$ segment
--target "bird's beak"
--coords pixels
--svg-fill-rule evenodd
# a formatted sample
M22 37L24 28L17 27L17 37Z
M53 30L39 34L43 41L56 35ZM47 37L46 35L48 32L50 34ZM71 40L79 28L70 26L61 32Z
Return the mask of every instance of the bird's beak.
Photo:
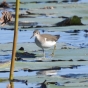
M33 35L30 37L30 39L35 36Z

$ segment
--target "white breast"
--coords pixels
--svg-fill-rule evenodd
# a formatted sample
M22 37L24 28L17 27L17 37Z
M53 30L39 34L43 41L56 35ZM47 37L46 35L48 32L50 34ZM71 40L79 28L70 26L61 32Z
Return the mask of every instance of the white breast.
M42 45L44 48L48 48L53 46L57 43L54 41L47 41L47 38L45 38L45 42L42 43Z

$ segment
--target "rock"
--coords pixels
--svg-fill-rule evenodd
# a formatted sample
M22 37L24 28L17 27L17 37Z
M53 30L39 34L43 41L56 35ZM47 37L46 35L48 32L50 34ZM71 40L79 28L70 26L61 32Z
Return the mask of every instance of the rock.
M22 47L20 47L19 50L24 51L24 48Z
M75 16L68 18L67 18L61 22L56 23L55 26L65 26L78 25L83 25L81 21L81 18L75 15Z

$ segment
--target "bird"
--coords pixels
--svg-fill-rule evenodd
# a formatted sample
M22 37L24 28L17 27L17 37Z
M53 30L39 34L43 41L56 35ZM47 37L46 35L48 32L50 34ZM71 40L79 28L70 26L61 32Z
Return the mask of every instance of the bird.
M39 30L37 29L35 30L34 30L33 34L30 38L30 39L34 37L35 37L35 42L38 47L42 48L44 56L45 58L45 53L44 49L46 48L50 48L50 47L54 46L53 52L52 52L51 56L54 56L54 51L56 48L56 43L57 41L60 37L60 35L56 35L46 34L40 34Z

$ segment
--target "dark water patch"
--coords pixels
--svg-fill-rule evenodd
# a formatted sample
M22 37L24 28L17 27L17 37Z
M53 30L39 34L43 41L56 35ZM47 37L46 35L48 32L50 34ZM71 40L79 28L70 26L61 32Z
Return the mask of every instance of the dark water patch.
M64 77L71 78L76 78L83 77L87 77L88 79L88 66L80 66L76 67L72 68L74 69L66 68L62 68L59 72L58 74Z
M84 37L87 38L88 38L88 34L84 34Z
M20 55L14 59L17 61L28 62L60 62L67 61L72 62L73 60L74 59L64 60L59 59L57 60L44 60L43 61L42 56L39 56L35 55L35 57L33 56L34 55L30 53L30 55L28 56L24 56ZM88 60L80 59L78 60L76 61L86 61ZM24 58L34 58L36 59L32 59L34 60L26 59ZM41 57L41 60L39 60L37 59L36 58L37 57Z
M33 71L44 71L55 70L59 70L68 68L71 69L75 69L76 67L76 69L81 65L73 65L69 66L65 67L67 66L63 67L58 66L60 67L57 66L49 68L43 69L35 69L23 68L24 71L32 72Z
M66 46L62 46L61 49L71 49L71 48Z
M25 76L36 76L36 71L33 71L29 73L28 71L16 70L14 72L14 77ZM3 78L4 76L4 78L9 76L10 70L5 70L3 71L4 70L0 71L0 78Z
M61 75L61 77L70 78L78 78L83 77L88 78L88 74L69 74L65 75Z
M26 84L24 85L28 85L28 80L22 80L18 79L14 79L10 81L13 82L20 82Z
M31 1L27 2L23 1L25 2L19 2L22 4L26 4L30 3L34 4L32 3L36 4L34 3L38 4L51 3L51 4L54 3L61 3L61 2L65 3L78 2L88 2L87 0L64 0L58 1L54 0L50 1L51 0L45 1L38 1L34 0L36 1ZM11 2L9 3L14 3L12 2Z
M2 62L6 62L10 60L11 59L11 55L7 54L9 55L0 55L0 61Z
M76 60L79 61L88 61L84 59L78 59L80 60Z
M60 60L51 60L51 62L63 61L74 61L72 59L68 60L64 60L58 59Z
M51 60L52 62L63 61L67 61L65 60Z
M6 73L11 71L0 71L0 73ZM19 71L15 71L13 72L17 72Z
M50 84L58 86L64 86L64 85L58 82L50 82L46 80L44 80L44 82L36 84L41 86L37 88L47 88L47 85L51 85Z
M64 16L60 16L57 18L64 18L65 19L69 17Z
M46 60L44 61L44 60L37 60L35 59L35 60L30 60L28 59L28 60L26 60L20 57L17 57L15 58L16 61L22 61L22 62L51 62L51 61L46 61ZM33 58L33 57L29 57L29 58ZM36 56L37 57L37 56ZM34 58L35 58L35 57Z
M82 30L71 30L67 31L65 31L63 32L70 33L78 33Z
M24 26L20 28L24 29L35 28L46 28L51 26L49 26L40 24L41 25L32 26L28 26L26 27Z
M46 1L46 3L58 3L58 1L54 0L52 1Z
M80 83L87 82L88 82L88 80L84 80L86 81L80 81Z
M35 18L37 17L31 16L21 14L20 13L19 18Z
M29 3L38 3L36 4L43 3L58 3L58 1L33 1Z
M40 1L33 1L29 3L35 3L33 4L37 3L35 4L40 3L44 3Z
M45 84L45 81L48 86L49 84L57 85L57 86L65 86L63 84L61 84L59 82L48 82L46 79L43 83ZM46 81L47 81L47 82Z
M4 61L0 60L0 64L8 63L8 61Z
M76 46L80 48L87 48L88 47L87 38L88 40L87 36L86 39L84 35L87 34L83 31L85 30L68 30L70 31L65 31L66 34L68 34L64 37L63 35L62 37L66 38L63 40L67 40L66 36L67 37L68 37L68 41L66 41L67 43L67 45L74 46ZM73 41L73 45L72 43ZM68 35L69 35L70 36L68 36ZM71 41L70 42L70 40L71 40ZM78 41L79 41L79 42L78 43ZM66 48L67 48L67 47L66 46Z
M81 66L83 65L70 65L70 67L68 67L72 69L76 68L76 69Z
M19 8L19 10L29 10L26 8ZM14 10L16 10L16 8L11 8Z
M25 83L19 82L12 82L14 86L14 88L19 88L17 87L22 88L39 88L41 87L36 85L38 84L34 83L28 83L28 85L25 85ZM1 88L5 88L9 85L6 85L10 83L7 81L8 82L4 82L0 83Z
M20 4L29 4L29 2L21 2L20 0Z
M88 32L87 28L86 30L83 31L87 33L88 33Z
M54 31L50 31L50 30L47 32L56 32ZM44 32L44 31L43 30L43 32Z
M60 70L62 68L60 67L52 67L52 68L40 69L33 69L35 70L27 68L23 68L24 71L32 72L35 71L42 71L55 70Z
M1 30L14 30L14 28L1 28Z
M73 3L71 2L75 3L73 2L80 3L87 3L88 1L86 0L62 0L62 2L67 3Z
M68 3L69 2L77 2L81 0L63 0L62 2Z

